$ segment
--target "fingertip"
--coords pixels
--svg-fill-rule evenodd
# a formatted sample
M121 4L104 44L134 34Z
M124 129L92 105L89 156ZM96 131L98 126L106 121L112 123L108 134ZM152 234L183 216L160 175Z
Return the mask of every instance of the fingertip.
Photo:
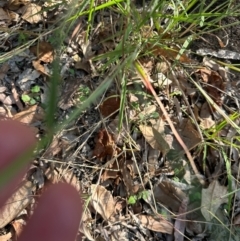
M51 186L44 192L34 213L30 219L26 228L23 232L21 238L20 236L20 241L34 240L37 241L43 240L46 241L58 241L75 240L78 231L82 213L82 204L79 193L77 191L74 187L68 184L63 183L59 183Z
M14 161L18 156L22 154L30 148L33 147L36 142L36 139L33 132L32 133L31 129L19 122L12 120L0 120L0 149L1 153L0 168L4 168L5 166L9 164L10 161Z

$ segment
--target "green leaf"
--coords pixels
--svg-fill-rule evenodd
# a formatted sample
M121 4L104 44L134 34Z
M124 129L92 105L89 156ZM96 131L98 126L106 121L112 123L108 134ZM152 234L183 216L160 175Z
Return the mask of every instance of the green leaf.
M141 193L141 197L143 200L147 200L149 195L149 192L147 191L142 191Z
M31 88L31 92L34 93L39 93L40 91L40 87L37 85L35 85L35 86Z
M36 100L32 98L31 97L30 103L29 101L30 105L32 105L36 104Z
M22 101L25 103L29 102L31 99L29 95L23 94L21 97Z
M128 204L132 205L136 203L137 199L138 198L134 195L135 196L130 196L128 200Z

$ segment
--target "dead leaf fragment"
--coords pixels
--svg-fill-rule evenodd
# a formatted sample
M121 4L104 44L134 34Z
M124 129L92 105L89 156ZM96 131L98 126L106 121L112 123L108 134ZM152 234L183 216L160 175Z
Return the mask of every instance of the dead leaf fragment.
M25 181L21 186L7 201L0 211L0 228L2 228L10 222L23 210L27 207L32 200L32 193L34 186L31 182L27 181Z
M104 220L109 220L109 219L115 212L115 202L113 198L111 193L105 189L105 187L98 185L91 185L91 194L92 194L90 202L94 209L101 215Z
M37 56L38 60L47 63L51 63L53 60L53 56L54 50L51 44L45 41L41 41L43 42L39 42L37 45L30 47L30 51L36 56Z
M23 13L22 17L23 19L31 24L35 24L42 20L42 17L40 13L41 9L41 7L36 4L32 3L30 3L21 8L21 12Z
M38 121L43 121L44 117L44 112L42 108L36 105L33 105L26 109L21 112L18 113L13 116L13 119L21 122L27 124L32 124Z
M51 168L48 168L45 173L46 176L48 180L50 180L53 184L56 183L62 182L70 184L74 187L75 187L78 192L81 193L81 184L80 182L73 173L71 169L59 168L55 168L54 172L53 170L52 172Z
M36 70L40 73L44 75L49 76L49 75L45 70L44 66L41 64L39 60L34 60L33 59L32 64L35 69Z
M0 8L0 21L6 21L7 19L7 21L11 20L10 16L8 15L6 11L2 8Z
M120 105L120 98L118 97L108 97L107 99L103 101L103 103L99 106L101 114L105 117L107 117L112 114L119 109Z
M140 221L140 222L144 227L153 231L164 233L172 234L173 230L173 225L168 221L162 218L160 219L159 217L158 219L153 217L149 215L138 215L137 217Z
M114 136L105 129L99 131L95 147L93 151L93 156L97 157L98 158L104 158L108 156L113 156L118 154L120 150L116 145L114 140Z
M182 200L186 198L186 196L184 192L180 189L176 187L171 183L167 181L162 181L162 182L154 186L153 192L156 200L169 208L170 208L175 212L177 212L178 211L181 204Z
M8 64L6 63L4 64L0 67L0 80L3 80L9 69L10 68Z
M222 93L224 93L225 92L226 84L223 79L221 75L218 72L204 68L200 68L202 69L198 69L195 73L199 75L200 78L205 84L204 88L206 91L216 103L220 106L222 105Z
M202 194L201 207L202 205L201 211L203 215L207 221L211 221L217 210L223 203L227 203L228 202L228 198L226 197L221 197L228 193L227 188L226 186L221 186L218 180L214 180L214 181L210 183L209 187L206 189L202 189Z
M158 150L165 154L169 151L170 148L167 142L165 141L164 136L164 135L156 129L150 126L140 125L139 128L141 131L146 140L150 145L153 149Z

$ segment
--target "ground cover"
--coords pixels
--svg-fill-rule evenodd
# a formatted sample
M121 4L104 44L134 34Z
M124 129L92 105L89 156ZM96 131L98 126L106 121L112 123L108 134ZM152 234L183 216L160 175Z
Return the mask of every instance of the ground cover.
M79 233L87 240L238 240L239 224L239 104L239 62L240 58L239 31L239 1L122 1L50 1L0 1L1 44L0 93L0 112L3 118L10 118L21 121L33 130L39 140L39 146L27 176L19 190L7 205L0 218L2 239L9 240L16 236L35 205L33 195L40 195L48 183L69 182L79 190L85 202L85 208ZM24 198L26 203L18 202Z

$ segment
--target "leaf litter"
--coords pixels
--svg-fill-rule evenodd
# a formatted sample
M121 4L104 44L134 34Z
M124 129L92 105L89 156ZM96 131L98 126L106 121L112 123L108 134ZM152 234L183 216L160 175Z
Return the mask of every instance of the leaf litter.
M150 40L146 46L147 54L137 59L149 77L146 90L133 70L125 73L128 80L124 111L121 113L122 98L118 80L105 94L86 110L74 121L54 136L47 146L34 161L28 173L36 194L41 194L47 182L67 182L74 186L83 197L85 209L80 229L88 240L128 240L166 240L167 236L180 241L187 237L193 240L198 236L200 241L209 236L210 227L206 224L205 231L198 222L214 222L214 217L219 218L224 205L229 203L227 196L229 184L226 180L237 176L239 160L238 140L234 141L234 146L229 150L225 144L234 136L233 131L219 116L217 112L196 88L193 81L197 81L222 110L226 105L233 110L226 109L227 114L231 112L233 121L239 123L239 117L233 114L239 104L237 99L229 101L232 95L229 77L230 70L219 65L217 60L203 58L198 67L188 68L197 61L186 53L180 53L181 49L169 40L175 37L170 33L156 32L146 26L141 29L142 40L164 37L167 46L153 45ZM55 118L60 123L68 118L72 111L80 106L102 81L102 68L106 62L93 58L117 49L122 39L117 30L121 28L117 14L104 11L97 14L89 40L86 40L87 33L85 20L81 16L65 42L66 46L61 56L62 71L59 85L58 108ZM31 127L39 138L46 132L44 98L48 93L49 78L52 72L51 65L56 56L53 42L50 35L45 38L41 38L22 52L0 66L0 99L3 105L3 116L17 120ZM0 19L9 29L17 21L29 29L18 37L7 37L2 46L5 51L11 49L10 42L15 46L21 38L36 36L35 28L40 26L45 20L50 25L53 18L61 14L61 9L57 7L48 15L43 7L31 1L9 1L0 7ZM25 193L26 203L16 209L10 205L1 214L1 229L11 222L17 235L20 231L17 222L18 214L32 205L33 196L29 202ZM194 173L187 157L165 115L149 91L150 86L154 88L176 131L191 155L199 171ZM212 56L223 59L238 59L238 52L197 48L197 54ZM38 84L41 98L34 104L22 102L22 94L31 96L31 87ZM170 68L177 57L181 66L174 70L181 81L178 87ZM231 168L226 170L224 152L231 153L233 159ZM204 187L196 183L198 174L204 181ZM239 216L235 213L233 224L239 225ZM187 95L189 106L184 100L183 95ZM124 116L121 127L118 122ZM183 72L185 64L188 73ZM219 151L217 146L225 147ZM226 227L231 224L225 220ZM44 7L49 7L49 3L45 3ZM133 41L135 36L128 36ZM11 238L9 233L5 238ZM199 211L197 216L195 209Z

